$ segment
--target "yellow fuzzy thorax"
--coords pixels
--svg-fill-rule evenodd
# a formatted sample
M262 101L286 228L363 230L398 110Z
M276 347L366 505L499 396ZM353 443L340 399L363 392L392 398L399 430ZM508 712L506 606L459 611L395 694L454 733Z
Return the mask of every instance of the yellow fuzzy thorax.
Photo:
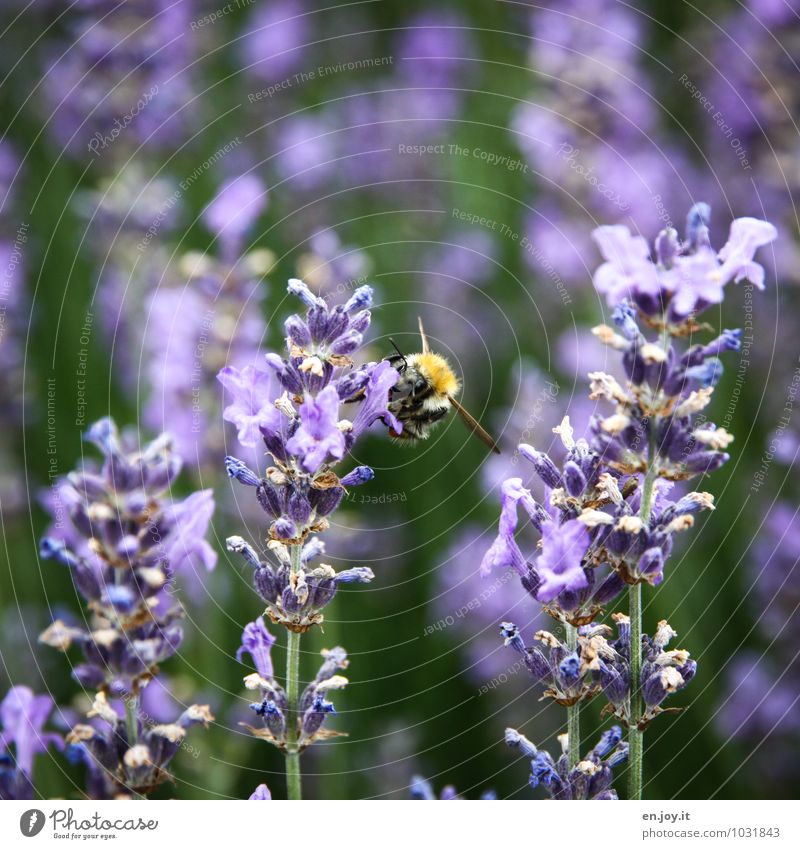
M460 382L444 357L434 353L419 353L414 358L414 366L428 381L437 393L448 395L456 395L460 389Z

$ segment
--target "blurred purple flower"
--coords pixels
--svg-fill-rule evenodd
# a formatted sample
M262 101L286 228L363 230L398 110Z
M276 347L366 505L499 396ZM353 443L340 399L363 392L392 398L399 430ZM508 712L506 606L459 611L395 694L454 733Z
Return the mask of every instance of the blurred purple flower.
M145 420L153 430L169 429L182 456L195 462L201 470L222 452L225 436L219 413L218 378L235 391L234 413L237 426L246 439L255 441L257 422L248 418L258 414L259 389L270 385L268 375L263 373L263 360L258 350L267 327L259 304L265 295L264 277L274 264L274 255L266 249L256 248L239 257L239 245L222 238L222 258L195 252L184 254L170 271L169 278L151 294L145 339L146 369L150 389L144 411ZM243 234L245 225L253 224L250 216L242 215L237 221L237 234Z
M214 199L207 205L202 214L205 226L222 241L227 255L234 256L244 237L267 206L268 198L267 189L262 180L251 172L228 180L222 185Z
M299 67L305 55L304 48L312 37L310 12L305 5L297 0L273 0L273 2L257 7L248 18L246 31L241 42L242 59L248 65L247 70L270 83L277 84Z
M337 136L325 113L313 113L287 116L276 125L274 134L275 166L281 180L302 190L312 190L334 177L338 166Z
M800 734L800 719L797 709L800 698L800 668L796 661L786 665L780 657L772 657L749 650L741 653L734 657L726 674L727 694L715 718L720 732L734 739L762 740L774 736L778 739L786 739ZM797 764L791 764L790 773L797 774ZM774 765L765 766L765 772L773 772ZM774 752L777 747L773 745L768 750Z
M52 698L48 695L35 695L31 689L25 686L13 686L7 693L0 706L0 724L2 728L0 735L0 746L7 750L13 743L16 767L31 776L35 755L45 752L50 743L63 750L63 741L60 735L53 732L44 732L43 728L55 706Z
M412 85L424 88L446 88L458 85L464 78L470 66L470 60L475 54L468 21L452 9L422 11L407 20L397 50L400 57L399 73Z
M176 571L185 571L188 575L197 574L197 566L202 566L209 572L216 566L218 555L206 538L215 507L213 490L209 489L192 493L186 498L171 505L171 517L176 527L170 536L166 554L172 569Z
M437 562L436 573L436 593L430 604L432 621L444 628L453 628L460 648L465 654L465 673L477 683L484 684L510 668L506 653L496 642L497 623L510 618L522 619L525 628L534 631L541 625L539 615L519 592L517 572L511 569L494 573L489 582L480 573L480 563L493 533L476 525L468 524L456 531L450 544ZM519 685L527 687L528 681L522 676L518 676Z
M142 0L136 3L81 3L74 14L65 18L67 26L66 44L53 44L48 48L52 58L44 78L44 104L47 127L60 145L74 153L85 153L87 148L99 159L110 152L121 162L142 142L150 148L174 144L183 137L194 111L185 108L193 98L192 74L195 43L191 24L198 15L198 4L194 0L178 3L167 0Z

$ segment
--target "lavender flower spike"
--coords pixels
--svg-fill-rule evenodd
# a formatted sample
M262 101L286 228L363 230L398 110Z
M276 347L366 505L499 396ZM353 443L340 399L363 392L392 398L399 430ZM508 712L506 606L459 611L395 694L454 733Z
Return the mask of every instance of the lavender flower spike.
M188 725L213 719L206 706L195 706L174 724L146 728L139 711L141 692L158 673L160 665L177 651L183 638L182 609L171 592L176 574L194 572L198 565L213 569L217 555L205 539L215 504L210 490L196 492L178 501L168 492L181 467L181 458L173 452L172 441L165 434L140 448L131 433L120 433L111 419L102 419L89 428L85 437L103 453L102 466L90 461L56 483L57 498L51 509L69 505L70 525L56 525L40 544L40 554L69 570L76 588L85 599L90 612L85 627L70 626L57 618L40 636L39 641L66 653L74 645L81 647L84 662L73 666L73 676L82 687L99 691L93 713L105 720L109 728L102 730L89 725L77 725L68 737L72 756L86 764L89 775L89 794L96 798L148 793L169 776L164 767L175 753ZM107 700L120 698L124 704L124 718L117 713L117 705Z
M542 629L533 638L545 647L527 646L514 623L502 622L501 634L549 697L568 709L564 753L557 763L516 732L508 732L508 743L533 752L532 785L544 784L554 798L617 798L610 786L610 766L630 753L629 798L642 799L644 750L642 734L653 718L667 711L661 704L692 682L698 666L686 650L665 648L674 632L663 619L653 637L642 634L642 586L662 583L676 535L692 528L698 511L715 509L711 493L695 489L672 501L668 495L673 485L710 473L725 463L734 437L705 414L723 370L722 355L741 347L740 331L727 329L710 342L687 345L682 341L707 329L695 317L707 307L721 302L727 282L747 279L762 289L765 271L754 259L757 250L775 240L778 231L768 222L746 217L733 221L729 241L717 254L711 246L708 205L700 203L690 209L683 243L673 229L663 230L655 240L655 261L644 239L620 225L599 227L593 234L604 260L594 275L594 287L607 298L615 327L600 324L591 332L621 358L622 379L601 371L589 372L590 400L610 404L611 413L592 416L588 439L576 439L568 417L552 430L560 436L565 455L561 464L526 443L518 447L546 488L544 506L537 505L518 477L502 483L499 535L482 559L481 572L513 565L526 592L544 605L544 611L563 625L564 639ZM616 726L586 760L580 762L576 742L580 740L579 704L601 691L608 700L607 710L628 726L628 749L619 744L620 730ZM518 504L524 505L539 536L539 552L531 564L521 551L525 528L518 528ZM619 636L609 641L610 628L594 621L628 585L629 613L614 614ZM618 746L608 760L600 750Z
M366 484L375 476L372 469L360 465L340 477L337 467L367 430L378 419L400 432L400 425L388 411L389 391L400 377L387 361L356 366L354 359L371 321L372 288L361 285L345 303L332 307L299 279L289 280L288 292L302 301L307 313L289 316L285 322L286 354L270 352L263 358L275 381L272 389L261 375L224 369L218 378L234 396L223 417L237 426L241 443L251 448L256 428L265 442L269 466L257 472L235 457L224 458L228 475L253 490L269 521L267 550L261 553L238 536L228 537L228 549L240 553L253 569L253 582L271 621L288 629L287 669L283 687L275 679L269 651L274 641L260 617L246 627L237 657L250 653L258 672L244 679L246 687L260 691L260 698L250 705L261 724L248 727L252 734L279 747L285 754L289 798L301 798L299 754L309 745L335 734L325 723L336 710L328 694L348 683L337 671L347 665L346 654L340 647L327 652L316 679L299 693L300 634L324 622L324 608L332 602L340 585L371 582L375 575L366 565L338 571L318 560L325 548L318 535L329 527L329 516L338 508L347 488ZM341 405L348 403L354 417L343 418Z

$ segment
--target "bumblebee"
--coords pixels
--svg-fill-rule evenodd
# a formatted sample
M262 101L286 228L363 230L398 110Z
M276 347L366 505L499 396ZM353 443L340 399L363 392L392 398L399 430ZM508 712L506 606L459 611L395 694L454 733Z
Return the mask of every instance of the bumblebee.
M395 346L396 354L385 358L400 374L399 380L389 393L389 409L403 425L403 430L396 438L412 441L427 439L435 426L444 418L452 407L474 434L496 453L500 453L495 441L454 396L460 392L461 383L444 357L431 351L422 323L419 318L419 328L422 341L422 352L405 355Z

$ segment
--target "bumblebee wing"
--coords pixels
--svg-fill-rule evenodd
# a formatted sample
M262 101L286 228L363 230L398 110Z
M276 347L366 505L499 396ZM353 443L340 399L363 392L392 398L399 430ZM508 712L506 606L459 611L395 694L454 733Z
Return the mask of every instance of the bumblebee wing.
M494 453L501 454L500 450L493 439L474 417L452 396L448 396L449 400L463 420L479 439L485 443Z
M430 348L427 336L425 332L421 317L418 317L418 322L419 328L422 344L422 353L426 354L430 352Z

